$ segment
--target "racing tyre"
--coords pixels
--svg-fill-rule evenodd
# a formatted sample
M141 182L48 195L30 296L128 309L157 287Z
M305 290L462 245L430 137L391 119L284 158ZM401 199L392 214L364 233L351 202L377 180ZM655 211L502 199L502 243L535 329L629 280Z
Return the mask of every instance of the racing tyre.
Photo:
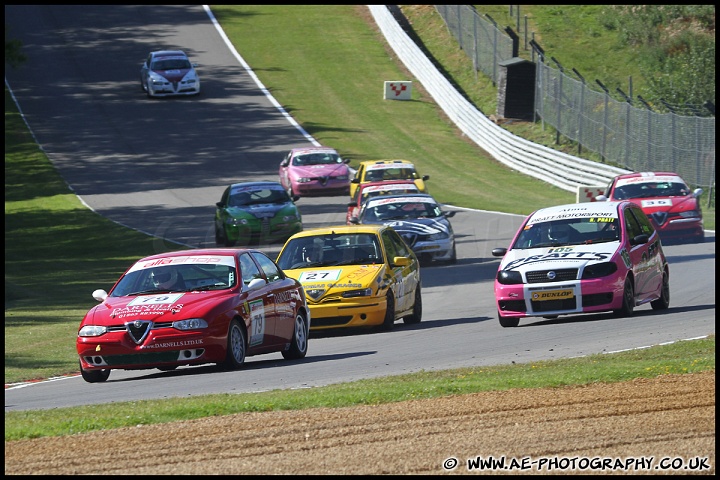
M621 308L614 310L613 313L616 317L628 317L633 315L634 303L634 289L633 284L630 277L626 277L624 286L623 295L623 300Z
M90 383L94 383L105 382L108 378L110 374L110 369L96 370L84 370L81 364L80 369L82 377L86 382Z
M452 265L457 263L457 259L456 248L455 244L453 244L452 252L452 256L451 257L446 263Z
M500 325L505 328L511 327L517 327L519 324L519 318L511 317L505 317L500 314L500 311L498 311L498 317Z
M413 309L412 314L407 316L402 319L405 324L416 324L421 322L422 316L422 303L421 288L419 283L415 291L415 297L413 305Z
M215 242L217 246L223 245L224 241L223 237L216 225L215 230Z
M301 312L297 312L295 319L294 331L289 350L281 352L283 357L288 360L295 359L300 359L305 357L308 349L308 327L305 315Z
M223 228L222 232L220 233L221 237L221 244L226 247L232 247L234 246L236 242L234 241L229 240L227 235L227 231Z
M394 297L392 291L388 290L386 298L387 303L385 315L383 323L381 326L381 330L386 331L393 329L395 320L395 308Z
M669 307L670 296L669 277L668 272L664 272L663 275L661 291L660 297L656 300L651 302L652 309L657 310L663 310Z
M244 328L237 319L233 319L230 323L227 338L226 358L223 364L223 367L228 370L232 370L240 368L244 364L247 348L246 333Z

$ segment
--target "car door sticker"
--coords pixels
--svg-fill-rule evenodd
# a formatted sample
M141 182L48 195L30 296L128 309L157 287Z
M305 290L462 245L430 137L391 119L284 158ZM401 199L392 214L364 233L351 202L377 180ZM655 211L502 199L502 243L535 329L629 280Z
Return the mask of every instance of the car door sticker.
M264 337L264 332L266 327L264 306L262 298L248 303L248 311L250 312L251 322L251 329L249 345L252 346L262 344Z

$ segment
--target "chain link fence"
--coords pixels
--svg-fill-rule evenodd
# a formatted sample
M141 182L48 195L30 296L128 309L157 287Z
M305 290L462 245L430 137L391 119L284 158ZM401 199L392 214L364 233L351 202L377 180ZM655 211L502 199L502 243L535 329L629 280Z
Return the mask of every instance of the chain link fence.
M546 63L543 55L538 51L535 87L535 114L543 123L551 126L564 136L578 143L580 147L598 153L604 161L632 171L674 171L692 185L710 189L711 194L715 183L715 117L684 116L673 113L657 113L645 106L641 108L632 105L630 101L622 102L610 97L609 92L592 90L585 82L572 77ZM472 60L476 70L482 72L497 83L498 77L498 64L517 55L517 36L511 31L499 29L496 24L483 18L471 5L435 5L436 9L462 48Z

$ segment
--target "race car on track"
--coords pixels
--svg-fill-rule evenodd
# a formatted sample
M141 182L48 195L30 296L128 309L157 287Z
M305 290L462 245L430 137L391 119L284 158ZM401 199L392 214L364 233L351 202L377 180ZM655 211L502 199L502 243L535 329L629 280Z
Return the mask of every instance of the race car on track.
M665 244L685 242L700 243L704 242L704 226L701 205L699 199L703 192L702 188L691 189L680 176L672 172L638 172L616 176L611 180L603 194L596 197L597 201L611 201L628 200L638 204L648 217L659 234Z
M618 317L632 316L634 307L650 303L654 310L663 310L669 307L669 267L659 235L640 207L629 201L615 202L593 202L562 205L537 210L526 218L508 248L494 248L491 254L503 257L498 268L494 286L499 321L502 327L516 327L521 319L527 317L555 318L562 315L611 311Z
M106 382L112 369L148 369L173 370L179 366L215 363L229 369L241 368L246 357L265 353L280 352L286 360L306 357L311 317L302 287L298 281L285 275L272 260L260 251L252 249L196 249L154 255L138 260L120 278L109 291L95 290L92 296L100 303L88 311L79 327L76 343L82 376L89 383Z
M382 224L393 228L411 248L422 264L426 265L433 261L438 261L452 264L456 263L457 259L454 232L448 218L455 216L456 211L443 211L439 203L430 194L404 194L402 195L385 195L368 198L362 206L358 215L351 218L349 223L358 224Z
M425 182L430 179L429 175L420 176L412 162L398 159L399 160L374 160L361 162L351 182L350 189L350 197L354 200L359 185L365 183L383 181L413 180L421 193L427 193L427 189Z
M291 197L296 196L309 196L313 195L320 196L343 195L349 194L350 178L349 159L343 159L335 149L327 147L304 147L291 149L285 156L280 164L279 171L280 182Z
M407 324L420 323L422 314L421 279L419 263L412 251L392 228L380 225L367 225L355 226L341 225L307 230L296 234L288 240L277 257L277 263L286 274L297 279L303 285L313 320L311 330L323 330L350 327L374 327L384 330L392 329L396 320L401 319Z
M163 50L150 52L141 67L140 74L141 87L148 97L156 97L198 95L200 91L200 80L196 70L197 64L191 62L185 52L178 50Z
M359 215L360 209L364 202L369 198L380 195L392 195L412 193L419 193L418 188L412 180L398 180L400 181L376 182L365 183L359 185L354 198L348 204L348 208L346 216L346 223L351 224L351 218Z
M279 182L259 181L232 184L225 189L220 201L216 203L216 208L214 224L216 245L224 246L246 245L283 242L293 234L303 230L302 217L294 201L300 197L291 198Z

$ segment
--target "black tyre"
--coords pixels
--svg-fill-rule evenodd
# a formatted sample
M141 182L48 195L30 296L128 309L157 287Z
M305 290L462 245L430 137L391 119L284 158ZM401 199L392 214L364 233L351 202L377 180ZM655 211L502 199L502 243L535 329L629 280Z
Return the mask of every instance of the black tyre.
M418 284L415 291L415 297L413 305L413 309L412 314L407 316L402 319L405 324L416 324L421 322L422 316L422 303L421 286Z
M237 319L233 319L230 323L227 336L227 343L226 358L223 364L223 367L228 370L234 370L243 366L245 359L247 348L246 332L244 326Z
M395 305L394 296L391 290L388 290L386 298L387 304L385 315L383 323L381 326L381 330L388 331L394 328L395 316Z
M517 327L519 324L519 318L511 317L505 317L501 315L499 311L498 312L498 317L500 325L505 328L512 327Z
M616 317L628 317L633 315L634 306L635 302L634 297L634 289L632 281L628 275L625 280L624 288L623 293L623 300L621 308L614 310L613 313Z
M227 231L223 228L221 233L222 237L222 244L227 247L231 247L235 246L236 242L234 241L229 240L227 233Z
M669 277L668 272L664 272L662 282L661 293L660 297L656 300L651 302L652 309L657 310L663 310L669 307L670 296Z
M110 374L110 369L96 370L84 370L81 364L80 368L82 377L86 382L90 383L94 383L105 382L108 378Z
M224 244L224 240L221 233L219 228L216 225L215 227L215 244L219 246Z
M455 244L453 244L452 255L450 259L445 263L450 264L455 264L457 263L457 259L456 248Z
M297 312L295 319L294 331L289 350L281 352L283 357L288 360L305 358L308 347L308 335L309 331L306 318L302 312Z

